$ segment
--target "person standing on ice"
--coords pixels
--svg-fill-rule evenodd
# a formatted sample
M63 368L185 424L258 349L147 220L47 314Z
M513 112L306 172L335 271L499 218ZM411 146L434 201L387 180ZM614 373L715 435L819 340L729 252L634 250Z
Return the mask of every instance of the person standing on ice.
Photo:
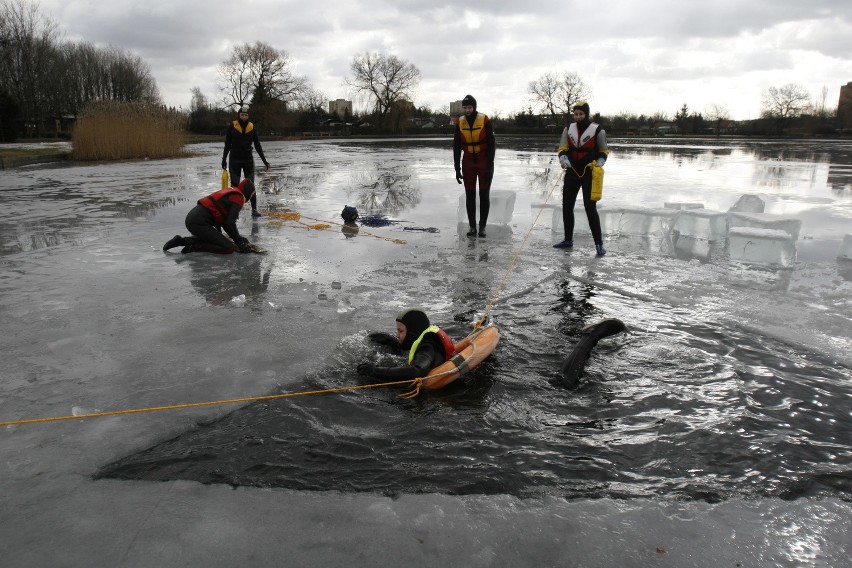
M238 187L225 188L198 200L197 204L185 217L185 226L194 237L183 237L177 234L162 247L164 251L180 246L184 247L181 253L200 252L207 252L219 254L229 254L237 251L243 253L253 252L249 240L240 235L236 226L236 221L245 202L254 196L255 187L252 181L246 177ZM222 228L230 236L231 241L222 234Z
M454 134L454 160L456 179L459 184L464 184L466 199L466 207L470 228L467 237L477 236L476 207L476 185L479 180L480 215L478 237L486 237L485 229L490 207L490 189L494 172L494 163L496 148L496 141L489 116L476 111L477 102L473 96L467 94L462 101L463 115L459 117Z
M228 169L232 187L241 181L241 173L254 183L255 179L254 162L252 147L256 150L268 172L270 165L266 159L253 123L248 120L249 116L247 107L243 106L239 110L238 119L233 121L228 127L226 134L224 150L222 160L222 169ZM257 207L257 199L255 195L251 196L252 217L258 217L262 216ZM227 159L230 152L229 168Z
M556 248L569 249L573 248L574 206L578 193L582 189L584 207L595 244L598 257L607 254L603 246L601 224L595 201L591 198L592 182L592 161L596 161L597 165L603 167L609 152L607 145L605 132L597 123L591 122L589 115L590 109L587 101L579 101L572 109L575 122L563 130L558 151L560 165L565 170L563 190L563 220L566 239L552 246Z
M360 363L357 367L358 374L383 379L387 381L413 379L427 376L431 370L447 361L454 353L454 344L447 334L436 326L432 326L427 315L421 310L413 309L405 312L396 318L397 333L395 337L385 333L370 333L370 341L391 347L396 352L408 352L408 365L393 367L380 367L368 362Z

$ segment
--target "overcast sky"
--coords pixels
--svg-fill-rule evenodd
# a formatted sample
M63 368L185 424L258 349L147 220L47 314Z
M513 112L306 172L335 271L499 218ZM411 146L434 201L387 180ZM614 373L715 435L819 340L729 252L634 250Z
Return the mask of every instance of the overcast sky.
M371 50L395 55L416 65L423 75L413 102L438 108L473 93L483 113L506 116L530 106L528 83L549 71L577 72L591 89L589 101L593 114L676 112L685 102L693 112L705 112L712 104L725 108L732 119L757 118L761 108L761 96L768 87L799 83L818 101L825 86L827 107L836 109L840 86L852 81L852 2L846 0L717 0L713 1L611 0L602 3L531 0L493 0L486 2L446 2L439 0L328 0L322 1L266 0L235 2L216 0L108 0L40 0L40 11L58 24L64 38L130 50L149 64L166 105L189 108L191 87L198 86L212 103L219 99L216 68L238 43L262 41L291 55L295 71L330 98L354 99L356 110L366 107L344 85L354 55Z

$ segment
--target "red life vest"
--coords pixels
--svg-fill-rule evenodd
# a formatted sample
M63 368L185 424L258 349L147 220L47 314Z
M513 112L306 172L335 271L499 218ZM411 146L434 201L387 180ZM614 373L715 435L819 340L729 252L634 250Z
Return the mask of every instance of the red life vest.
M229 201L239 204L241 208L245 203L245 196L239 188L235 187L229 187L215 192L199 200L198 204L203 206L210 211L216 224L220 226L225 222L228 212L228 208L222 205L221 201Z
M597 123L591 122L581 134L578 131L577 123L575 122L568 127L568 145L569 157L575 170L582 172L584 167L599 156L596 137L600 127Z

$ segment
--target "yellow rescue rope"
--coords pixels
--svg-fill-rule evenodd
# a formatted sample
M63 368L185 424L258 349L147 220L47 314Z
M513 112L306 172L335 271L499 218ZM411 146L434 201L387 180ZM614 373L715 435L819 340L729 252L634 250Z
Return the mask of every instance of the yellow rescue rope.
M329 393L372 388L383 387L414 383L415 389L418 393L422 379L418 378L394 382L377 383L366 385L353 385L328 389L260 396L182 404L101 412L85 414L50 417L43 418L0 422L0 427L28 424L72 420L79 420L99 417L121 415L190 408L278 399L291 397Z
M301 214L297 212L285 212L265 211L266 214L274 219L282 221L291 221L296 223L300 226L312 230L325 230L331 228L332 224L345 228L344 224L335 222L312 218ZM407 244L405 240L382 236L367 232L361 232L360 229L358 235L368 236L388 241L397 244ZM319 222L313 225L302 222L302 218Z
M474 330L479 329L485 322L489 313L493 307L509 276L513 270L528 239L532 231L535 227L545 207L541 207L538 212L529 229L524 236L515 253L506 272L495 290L490 297L487 303L482 316L475 324ZM547 204L554 191L558 186L558 182L561 176L558 176L553 186L545 199L544 204Z

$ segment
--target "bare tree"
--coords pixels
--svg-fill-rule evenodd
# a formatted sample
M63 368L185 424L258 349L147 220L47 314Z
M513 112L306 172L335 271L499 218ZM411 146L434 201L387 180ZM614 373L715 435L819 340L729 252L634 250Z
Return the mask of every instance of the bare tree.
M154 104L161 104L158 88L151 74L149 65L136 55L117 48L106 50L105 56L107 73L106 74L109 84L109 100L128 102L140 102Z
M782 123L789 118L799 116L804 110L808 108L810 97L807 91L801 85L790 83L779 88L773 86L768 88L763 97L763 110L765 116L779 118Z
M722 123L729 120L730 116L726 108L718 104L713 103L706 111L709 121L714 124L716 136L721 135Z
M569 114L573 105L589 96L590 90L580 76L574 72L563 71L559 73L551 72L546 73L536 80L529 83L528 91L532 96L532 101L543 104L555 122L557 114L565 115Z
M298 108L305 111L322 113L327 112L327 107L329 99L327 95L323 92L312 88L306 88L299 96L297 100Z
M40 136L50 115L49 103L47 95L51 90L53 82L50 73L53 68L52 61L55 55L54 45L58 35L56 23L39 13L38 4L22 0L3 0L0 4L0 89L7 92L20 108L30 135Z
M250 103L261 104L271 100L281 101L285 103L296 100L307 87L307 82L305 78L294 74L288 53L283 50L277 50L268 44L259 41L254 44L243 44L235 46L230 57L220 64L218 72L221 79L220 90L223 96L223 102L226 107L238 107Z
M591 92L580 76L576 73L572 72L564 72L561 78L560 100L562 104L561 108L562 112L566 114L570 113L573 106L578 102L589 97Z
M206 97L198 86L191 87L191 94L190 113L209 108L207 97Z
M557 106L559 103L559 93L561 82L555 72L548 72L535 80L529 82L528 91L532 96L532 100L543 105L546 111L548 111L554 121L556 120Z
M394 55L388 55L371 52L367 52L354 58L351 65L352 77L346 79L346 83L358 93L367 95L373 102L375 111L383 118L389 113L396 103L413 98L413 92L419 83L421 74L418 68L413 64Z
M820 95L814 105L814 114L817 118L824 119L830 116L831 112L829 111L827 106L828 88L824 85L821 90Z
M147 63L132 53L116 48L98 48L87 42L61 44L57 49L56 64L52 74L56 81L57 100L56 107L63 112L78 114L90 101L109 100L127 102L139 102L158 105L161 101L158 88Z

